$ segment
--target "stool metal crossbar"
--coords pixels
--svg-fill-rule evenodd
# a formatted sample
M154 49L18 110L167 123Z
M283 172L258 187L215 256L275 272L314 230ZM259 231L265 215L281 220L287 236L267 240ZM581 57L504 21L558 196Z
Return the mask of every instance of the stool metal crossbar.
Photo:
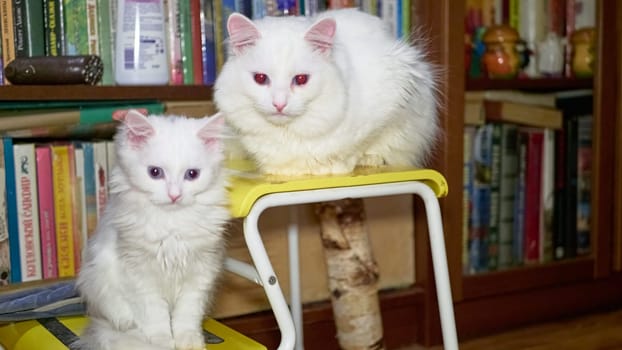
M299 255L297 240L297 227L294 222L288 229L290 265L290 310L280 287L278 279L271 264L259 232L258 225L259 217L267 208L281 206L289 206L350 198L363 198L405 194L414 194L422 198L426 212L444 346L446 350L458 349L457 339L440 209L437 197L446 196L448 189L444 177L436 171L428 169L408 169L366 168L347 175L279 179L261 176L253 172L239 173L231 178L229 191L232 217L243 218L244 237L254 265L231 259L227 259L226 266L228 270L261 285L264 289L281 333L280 349L302 349L302 304L300 296ZM232 168L249 170L248 165L237 164Z

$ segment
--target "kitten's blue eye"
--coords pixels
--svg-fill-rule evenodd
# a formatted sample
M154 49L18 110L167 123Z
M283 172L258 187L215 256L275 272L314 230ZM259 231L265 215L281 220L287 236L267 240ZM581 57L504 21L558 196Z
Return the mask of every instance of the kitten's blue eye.
M293 84L296 85L300 85L298 86L304 85L308 82L309 76L308 74L297 74L293 79Z
M200 171L197 169L191 169L187 170L184 176L185 179L188 180L194 180L198 178L200 174Z
M154 179L158 179L163 178L164 174L164 172L162 168L153 166L149 166L148 169L149 176Z
M269 79L267 75L263 73L255 73L254 76L254 80L257 84L261 85L265 85L269 83Z

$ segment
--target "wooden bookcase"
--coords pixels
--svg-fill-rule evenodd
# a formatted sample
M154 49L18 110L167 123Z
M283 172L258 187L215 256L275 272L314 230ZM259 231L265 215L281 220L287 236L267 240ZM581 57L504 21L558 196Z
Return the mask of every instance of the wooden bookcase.
M622 108L622 26L617 19L622 18L622 4L615 0L598 0L598 65L594 81L576 80L556 80L521 82L465 82L464 66L464 0L413 0L411 8L414 22L429 39L428 46L431 60L440 67L441 124L444 130L443 137L436 151L432 167L444 174L449 184L449 195L441 201L458 332L461 340L522 325L588 312L622 306L622 185L616 180L622 176L622 142L616 135L622 134L620 115ZM595 91L592 202L592 254L587 257L544 265L473 276L464 276L462 272L462 180L463 110L465 89L514 88L541 91L592 86ZM420 202L414 208L416 218L415 257L416 282L412 287L382 293L381 300L386 346L392 348L416 342L427 346L442 343L425 217ZM130 99L185 100L212 100L212 88L208 86L144 87L34 86L0 86L0 101L50 100L126 100ZM324 302L306 306L304 312L305 345L307 349L338 349L330 304ZM279 340L278 329L270 311L222 320L226 324L272 348L277 347Z

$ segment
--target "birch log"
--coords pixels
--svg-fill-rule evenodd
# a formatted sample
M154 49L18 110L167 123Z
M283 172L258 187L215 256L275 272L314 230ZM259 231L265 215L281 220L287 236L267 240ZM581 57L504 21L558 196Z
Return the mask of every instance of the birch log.
M321 234L328 274L328 282L339 344L342 349L349 350L355 350L384 349L383 333L378 296L378 267L372 253L365 221L365 213L363 199L345 199L336 201L320 203L316 207L316 213L320 221Z

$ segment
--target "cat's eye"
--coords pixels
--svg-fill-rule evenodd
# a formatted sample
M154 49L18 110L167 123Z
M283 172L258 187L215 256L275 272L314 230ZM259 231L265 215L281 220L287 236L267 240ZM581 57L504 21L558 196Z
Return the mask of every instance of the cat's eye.
M159 179L164 177L164 171L162 168L154 166L149 166L148 169L148 173L151 178L155 179Z
M268 84L269 80L267 75L263 73L255 73L254 76L254 80L257 84L262 85L264 85Z
M296 85L304 85L308 82L309 76L308 74L297 74L293 79L293 84Z
M198 178L200 174L200 171L197 169L188 169L185 173L184 178L187 180L194 180Z

